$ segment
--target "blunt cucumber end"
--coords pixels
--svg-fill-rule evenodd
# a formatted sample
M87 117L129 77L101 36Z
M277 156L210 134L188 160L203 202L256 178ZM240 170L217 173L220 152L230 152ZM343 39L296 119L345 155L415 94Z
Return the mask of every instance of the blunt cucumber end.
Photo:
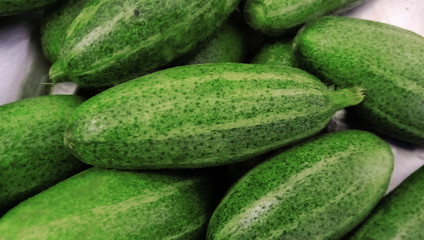
M49 72L49 76L53 83L54 84L60 82L65 82L67 79L66 74L64 70L62 61L59 60L52 65Z
M266 26L264 25L266 21L265 10L262 4L261 5L259 1L253 1L256 3L251 3L249 0L246 4L245 9L245 14L246 22L253 28L262 31L264 31ZM253 6L248 6L248 5L252 5Z
M347 88L334 91L331 91L330 96L329 94L330 100L335 108L339 109L347 107L356 105L362 102L364 98L364 93L365 89L360 87L350 87L352 88Z

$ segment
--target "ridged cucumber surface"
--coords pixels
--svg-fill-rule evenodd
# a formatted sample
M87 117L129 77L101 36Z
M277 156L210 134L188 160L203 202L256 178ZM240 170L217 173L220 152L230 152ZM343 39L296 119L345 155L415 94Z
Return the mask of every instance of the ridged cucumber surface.
M210 179L206 176L184 173L154 172L129 172L103 169L99 168L91 168L72 177L23 202L3 216L0 220L0 240L6 240L59 239L63 240L88 239L106 240L111 239L152 239L163 240L167 239L196 240L204 236L208 220L213 208L214 200Z
M219 28L217 32L199 47L179 59L177 65L201 64L206 63L243 62L245 58L247 50L247 42L245 36L246 35L240 27L236 24L228 20Z
M348 239L352 240L356 239L361 240L399 239L406 240L424 239L424 231L423 227L424 217L424 168L421 168L410 176L392 192L382 200L377 207L372 213Z
M64 42L68 28L81 11L88 0L68 0L60 3L56 5L51 8L45 10L41 26L41 41L44 54L51 63L56 62L60 58L62 46Z
M265 44L254 57L251 62L255 64L267 64L292 67L297 67L297 63L294 54L292 39L288 38L280 39Z
M324 128L334 112L342 108L359 103L362 99L361 89L354 88L337 91L328 88L313 76L299 69L264 65L254 65L235 63L187 65L159 71L111 88L88 100L74 112L65 132L65 144L80 160L92 165L123 169L172 168L190 168L215 166L238 162L312 136Z
M388 186L394 163L393 155L388 144L371 133L354 130L349 130L324 135L314 140L288 150L273 158L260 164L245 175L230 189L213 214L208 227L207 239L212 240L265 239L270 240L339 239L363 220L366 216L383 196Z
M0 0L0 16L17 14L29 11L38 9L49 5L57 1L58 0Z
M66 36L62 50L62 57L54 63L50 71L50 76L54 82L69 80L73 81L82 87L93 88L102 88L114 85L142 75L149 71L164 65L188 52L214 33L237 6L239 0L198 0L188 1L178 0L174 1L150 0L89 0L80 13L67 29Z
M0 212L78 172L85 168L85 164L74 158L65 148L63 141L63 134L66 122L74 109L82 103L81 98L73 96L59 95L52 95L27 99L1 106L0 109Z
M303 68L312 73L325 82L344 88L354 86L359 86L365 89L365 101L356 108L358 115L366 121L374 129L390 136L406 141L418 144L424 144L424 38L418 34L393 26L382 23L343 17L325 17L309 24L299 33L295 40L295 54Z
M365 1L365 0L296 0L247 0L244 10L247 23L254 28L270 36L276 36L281 35L288 30L304 23L322 16L337 12L357 5Z

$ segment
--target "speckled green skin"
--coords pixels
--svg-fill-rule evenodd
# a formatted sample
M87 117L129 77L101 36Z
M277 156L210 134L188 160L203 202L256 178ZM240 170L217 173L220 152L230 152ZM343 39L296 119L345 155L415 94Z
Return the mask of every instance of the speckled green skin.
M216 33L209 39L198 49L196 49L180 59L179 62L183 65L195 64L210 63L238 62L244 62L247 49L247 44L244 32L235 24L230 21L226 21Z
M1 106L0 107L0 204L0 212L25 199L82 170L86 166L71 155L73 154L68 153L63 144L63 134L66 122L74 109L83 102L79 97L54 95L27 99Z
M199 43L203 41L217 30L236 7L240 0L196 0L188 1L138 0L90 0L68 29L63 47L62 58L54 63L50 71L50 76L54 82L69 80L73 81L82 87L91 88L102 88L114 85L142 75L156 68L164 65L193 49Z
M208 227L207 239L212 240L229 239L233 240L244 239L290 240L297 239L339 239L358 224L372 209L383 196L388 186L393 167L394 160L390 147L382 140L370 133L352 130L324 135L317 139L291 149L259 165L250 171L243 177L230 189L213 214Z
M35 10L49 5L57 1L58 0L0 0L0 16L19 14L25 12Z
M212 184L207 176L189 174L158 172L129 172L103 169L99 168L91 168L72 177L25 201L10 211L0 219L0 240L6 240L59 239L64 240L87 239L110 240L114 239L189 240L198 240L205 234L206 225L213 208L213 192L211 188Z
M292 45L292 39L280 39L275 41L265 44L261 49L254 57L251 62L255 64L267 64L292 67L297 67L297 64Z
M72 22L78 15L83 8L85 4L88 0L66 0L55 6L46 10L44 14L41 26L41 41L44 54L49 61L53 63L57 61L60 56L63 43L65 39L68 28Z
M364 102L356 108L358 115L367 121L368 125L376 130L393 137L406 141L424 145L424 38L412 32L386 24L364 20L339 17L325 17L310 24L302 31L298 35L295 40L295 54L303 68L312 73L325 82L342 87L360 86L364 88L366 96Z
M260 31L269 36L277 36L282 34L286 31L318 17L341 11L357 5L365 1L366 0L247 0L244 10L247 23L253 28Z
M329 89L313 76L299 69L279 67L267 65L254 65L235 63L220 64L188 65L159 71L111 88L88 100L77 109L72 116L65 132L65 145L81 160L91 165L122 169L179 168L193 168L223 165L240 161L309 137L319 132L327 123L334 112L343 107L359 103L363 98L358 89L350 89L335 91Z
M421 168L407 179L391 193L382 200L372 213L348 239L351 240L369 240L392 239L413 240L420 239L424 239L424 232L423 228L424 216L424 168Z

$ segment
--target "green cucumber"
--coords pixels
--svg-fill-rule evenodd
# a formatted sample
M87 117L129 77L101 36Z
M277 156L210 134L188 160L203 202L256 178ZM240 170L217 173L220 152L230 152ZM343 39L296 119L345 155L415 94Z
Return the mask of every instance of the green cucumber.
M238 162L309 137L316 134L325 127L334 112L342 108L359 103L362 99L361 89L355 88L334 91L328 88L313 76L299 69L265 65L254 65L235 63L223 63L219 64L202 64L182 66L159 71L111 88L88 100L75 111L68 123L65 133L65 145L81 160L91 165L122 169L196 168L223 165Z
M245 39L245 35L243 31L234 23L228 20L218 29L218 31L198 48L190 52L184 56L179 59L177 65L186 65L193 64L212 63L237 62L242 62L244 61L247 49L247 43Z
M9 15L19 14L21 13L39 9L43 7L45 7L52 4L58 0L0 0L0 16Z
M196 240L204 236L207 224L214 205L214 198L211 179L206 176L183 173L151 172L129 172L103 169L99 168L91 168L72 177L25 201L10 211L0 219L0 240L41 239L59 239L63 240L86 239L97 239L101 240L116 239L167 239Z
M60 58L62 45L65 39L68 28L83 8L85 4L88 0L68 0L60 3L51 8L45 10L42 21L41 28L41 42L44 54L51 63L56 62Z
M50 71L50 78L55 82L70 80L82 87L91 88L105 88L137 77L166 64L188 52L215 32L236 7L240 0L198 0L188 1L178 0L172 1L152 0L129 0L125 1L107 0L89 0L83 9L67 29L66 38L62 47L62 54L60 59L54 63Z
M388 186L394 163L393 155L388 144L371 133L354 130L349 130L328 134L314 140L293 148L259 165L250 171L231 188L216 209L211 218L208 228L207 239L213 240L264 239L270 240L297 239L339 239L363 220L366 216L383 196Z
M269 36L276 36L281 35L285 32L304 23L322 16L342 11L353 7L365 1L366 0L316 0L312 1L308 0L269 0L265 1L251 0L247 0L244 10L247 23L255 29L260 31Z
M254 57L251 62L255 64L269 64L282 66L297 67L296 59L294 55L294 51L292 45L292 39L286 38L288 39L279 39L268 43L264 45Z
M327 83L344 88L354 86L359 86L366 89L364 102L354 109L361 118L365 120L370 127L384 134L406 141L424 145L424 38L418 34L387 24L365 20L341 17L325 17L309 24L295 37L295 54L302 67Z
M354 231L348 239L352 240L356 239L363 240L396 239L409 240L424 239L424 231L422 225L424 218L424 168L421 168L410 176L403 182L398 187L382 200L369 217L361 224L359 228Z
M74 109L82 103L81 98L73 96L59 95L53 95L27 99L0 106L0 208L0 212L5 210L17 203L33 195L82 170L86 165L73 157L65 148L63 144L63 134L66 122Z

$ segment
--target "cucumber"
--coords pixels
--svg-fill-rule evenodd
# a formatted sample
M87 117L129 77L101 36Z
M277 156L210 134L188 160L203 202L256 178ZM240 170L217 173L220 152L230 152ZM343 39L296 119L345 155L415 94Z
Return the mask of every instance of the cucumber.
M193 64L212 63L237 62L242 62L244 61L247 49L247 44L245 34L236 24L228 20L218 29L217 32L198 48L190 52L184 56L179 59L177 65L186 65Z
M251 62L255 64L266 64L277 65L282 66L297 67L296 59L294 55L294 51L292 45L292 39L288 38L279 39L265 44L260 50L254 57Z
M68 0L60 3L51 8L45 10L42 21L41 28L41 41L42 47L44 54L49 61L53 63L57 61L60 57L61 53L61 49L66 36L67 30L70 25L73 21L78 15L81 11L88 0Z
M251 0L247 0L244 8L245 16L247 23L253 28L260 31L269 36L278 36L295 27L299 26L304 23L322 16L333 13L337 13L355 6L365 1L366 0L316 0L312 1L308 0L269 0L265 1Z
M302 67L327 83L344 88L354 86L359 86L366 89L364 102L354 109L360 117L366 121L368 125L377 131L401 140L424 145L424 38L417 34L400 28L382 23L350 18L338 17L325 17L309 24L295 37L295 54Z
M89 99L76 110L68 123L65 133L65 145L81 160L92 165L110 168L125 169L194 168L215 166L238 162L309 137L323 129L336 110L359 103L362 99L361 89L354 88L335 91L328 89L318 79L299 69L279 67L267 65L254 65L235 63L220 63L222 64L187 65L159 71L111 88Z
M66 38L63 45L61 58L54 63L50 71L50 76L54 83L61 81L72 81L81 87L92 88L105 88L132 79L164 65L188 52L209 36L213 34L236 7L240 0L196 0L190 1L134 0L123 1L109 0L90 0L66 31Z
M354 231L348 239L354 240L355 239L367 240L376 239L398 239L407 240L424 239L424 232L422 225L424 218L424 168L421 168L410 176L403 182L396 189L383 199L368 218L361 224L359 228Z
M50 95L22 100L1 106L0 107L0 206L0 212L4 211L19 202L33 195L82 170L85 168L85 164L74 158L65 148L63 144L63 134L66 122L75 108L83 102L79 97L62 95Z
M214 240L229 239L233 240L262 239L275 240L290 239L338 239L357 225L372 209L383 196L388 186L394 163L393 155L389 146L382 140L370 133L356 130L348 130L328 134L314 140L293 148L259 165L250 171L235 184L228 192L214 212L208 225L207 239Z
M58 1L56 0L0 0L0 16L19 14L21 13L30 11L42 8L43 7L50 5Z
M10 211L0 219L0 240L41 239L59 239L63 240L86 239L97 239L101 240L114 239L167 239L196 240L204 236L208 220L214 206L214 194L211 187L212 183L207 176L184 173L149 172L129 172L103 169L99 168L91 168L72 177L25 201Z

